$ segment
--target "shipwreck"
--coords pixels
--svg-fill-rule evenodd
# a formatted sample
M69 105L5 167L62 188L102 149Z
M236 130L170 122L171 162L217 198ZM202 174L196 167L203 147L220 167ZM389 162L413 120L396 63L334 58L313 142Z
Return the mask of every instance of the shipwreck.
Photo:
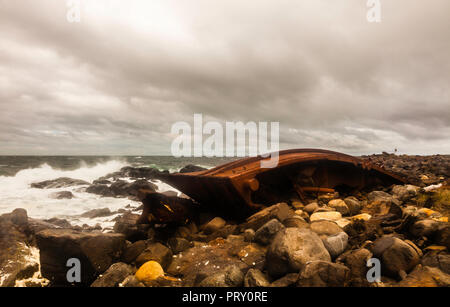
M393 184L405 184L406 180L368 162L353 156L327 150L311 149L294 149L279 152L279 162L276 168L261 168L261 161L270 158L256 157L246 158L224 164L208 170L186 173L174 173L162 175L161 180L176 188L188 196L197 203L214 209L214 211L229 217L244 218L264 207L285 200L295 194L300 200L304 200L311 194L341 192L345 193L380 186L389 186ZM177 197L158 196L153 192L144 193L141 198L144 203L144 210L143 217L156 212L160 222L182 220L194 205L185 199L179 201Z

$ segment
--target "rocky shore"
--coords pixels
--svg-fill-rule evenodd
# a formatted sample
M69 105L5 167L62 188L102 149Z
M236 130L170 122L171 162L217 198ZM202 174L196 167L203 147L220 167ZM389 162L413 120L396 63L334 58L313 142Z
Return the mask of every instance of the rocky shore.
M108 208L92 210L83 214L86 218L116 215L114 227L110 230L86 226L72 226L68 221L59 219L39 220L29 218L23 208L0 216L0 286L26 286L31 287L64 286L119 287L185 286L307 287L312 286L388 287L395 286L450 286L450 191L448 187L450 160L449 156L400 156L383 154L363 157L392 171L406 176L413 185L400 185L348 195L333 193L316 195L302 201L293 196L288 202L274 203L242 221L227 220L215 214L213 203L184 225L159 225L137 224L140 208L125 208L113 213ZM107 197L126 197L136 200L139 189L158 190L154 180L159 180L163 173L151 168L138 168L126 167L120 171L100 178L92 183L81 182L75 179L63 178L33 184L35 188L81 186L87 192ZM76 258L81 262L81 283L67 282L67 259ZM366 262L372 258L379 259L381 264L381 281L369 282L366 275L369 269ZM194 166L188 166L184 171L199 170ZM54 197L70 198L68 192Z

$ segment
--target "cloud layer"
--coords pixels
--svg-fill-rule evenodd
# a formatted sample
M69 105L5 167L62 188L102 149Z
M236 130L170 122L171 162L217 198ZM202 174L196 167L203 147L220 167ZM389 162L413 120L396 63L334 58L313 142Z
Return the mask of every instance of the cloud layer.
M68 10L65 1L0 0L0 154L170 154L171 126L178 121L193 122L193 113L202 113L205 119L224 121L280 121L281 148L311 147L332 149L352 154L362 154L399 149L399 153L450 153L450 6L449 0L412 0L382 1L382 23L367 23L366 0L337 1L315 0L296 1L280 0L241 1L233 0L148 1L134 0L125 2L112 0L82 1L81 23L69 23L66 18Z

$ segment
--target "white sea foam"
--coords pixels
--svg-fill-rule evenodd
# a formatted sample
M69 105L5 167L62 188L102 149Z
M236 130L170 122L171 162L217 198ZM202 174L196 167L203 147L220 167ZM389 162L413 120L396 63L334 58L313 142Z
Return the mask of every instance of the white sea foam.
M17 208L23 208L27 210L29 217L41 219L47 219L55 217L67 219L73 225L80 225L87 224L91 226L100 223L102 228L111 229L114 224L113 220L117 215L92 219L79 217L80 214L93 209L108 208L113 212L125 207L129 205L133 208L140 206L140 203L124 198L101 197L97 195L84 192L81 186L53 189L38 189L29 187L31 183L65 177L84 180L90 182L104 175L114 172L127 165L125 162L114 160L92 166L83 165L75 170L68 171L55 169L46 164L36 168L20 170L14 177L0 176L0 214L8 213ZM61 191L70 191L75 197L72 199L53 199L49 195ZM164 183L157 181L155 183L158 187L158 191L162 192L175 189Z

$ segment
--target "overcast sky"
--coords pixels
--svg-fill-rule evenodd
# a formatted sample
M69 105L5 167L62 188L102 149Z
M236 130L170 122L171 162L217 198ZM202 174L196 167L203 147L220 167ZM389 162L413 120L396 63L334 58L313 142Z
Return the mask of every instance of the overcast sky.
M86 154L137 155L170 154L171 126L178 121L193 122L193 113L202 113L205 120L230 121L279 121L281 148L326 148L353 154L379 153L383 151L420 154L450 154L450 0L382 0L381 23L368 23L366 0L295 0L268 0L248 1L236 0L120 1L110 0L82 1L81 23L68 23L66 0L0 0L0 154Z

